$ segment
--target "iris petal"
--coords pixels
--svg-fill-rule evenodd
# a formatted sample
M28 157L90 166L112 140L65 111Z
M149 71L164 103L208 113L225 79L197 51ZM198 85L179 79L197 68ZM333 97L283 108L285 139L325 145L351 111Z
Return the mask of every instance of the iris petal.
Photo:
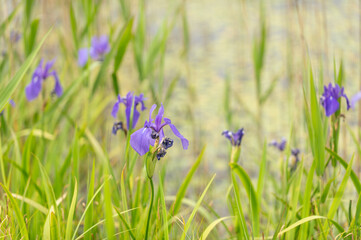
M130 138L130 144L135 151L140 155L142 156L143 155L149 151L149 147L150 145L154 145L154 141L155 140L151 139L150 135L152 131L150 128L141 128L132 134Z
M81 48L83 49L79 49L78 54L78 64L81 68L82 67L87 63L88 59L88 49L86 48Z
M176 127L172 124L170 119L166 118L164 118L164 120L169 126L175 135L179 138L180 138L180 139L182 143L183 149L188 149L189 143L189 141L181 134L180 133Z

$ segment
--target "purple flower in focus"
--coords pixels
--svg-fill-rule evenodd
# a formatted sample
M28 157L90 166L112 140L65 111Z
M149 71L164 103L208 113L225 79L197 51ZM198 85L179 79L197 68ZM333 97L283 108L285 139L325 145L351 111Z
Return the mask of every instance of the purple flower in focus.
M232 146L240 146L241 142L245 132L243 127L236 132L232 132L228 130L223 131L222 134L223 135L231 142Z
M331 83L327 86L324 86L324 92L322 95L321 99L321 103L325 110L326 116L329 117L333 114L339 109L340 105L338 101L339 98L343 97L346 99L347 105L347 110L349 110L350 106L349 100L345 93L344 92L344 87L340 88L341 87L337 84L336 83L333 87Z
M116 103L114 105L111 114L115 119L119 110L119 104L122 103L126 106L125 112L127 124L127 129L130 129L129 124L130 126L130 117L132 108L133 100L134 98L134 106L132 122L132 128L134 128L137 123L138 119L139 121L140 114L137 108L137 107L140 103L141 107L141 111L144 111L146 108L144 104L145 99L143 94L138 95L140 96L135 96L133 92L128 92L128 93L125 98L124 96L123 98L119 95L118 94L118 99Z
M161 145L160 151L157 155L158 159L165 155L165 149L171 147L173 144L173 140L166 138L163 131L163 127L168 125L176 136L181 140L183 148L185 150L188 148L189 142L186 138L182 136L175 126L171 122L171 120L167 118L163 118L164 112L164 108L162 104L159 110L157 116L152 120L152 114L157 106L155 103L150 109L149 120L145 122L144 127L138 130L131 135L130 143L133 149L141 156L145 154L149 151L149 147L154 145L157 140L157 144Z
M87 63L89 55L94 60L99 61L103 60L104 56L110 51L110 47L108 37L104 35L98 37L94 36L91 41L91 46L88 50L88 48L82 48L78 50L78 64L81 68L82 67Z
M283 151L284 151L286 145L286 141L287 142L285 138L282 138L280 142L278 142L275 140L274 140L268 144L270 145L268 146L273 146L277 148L278 148L278 150L282 152Z
M291 154L289 163L291 168L291 171L295 171L297 167L298 163L300 160L299 161L299 156L298 156L300 152L301 151L297 148L295 148L291 150Z
M55 86L53 92L54 93L59 97L62 95L63 91L62 87L59 80L56 70L50 71L55 62L55 60L50 61L46 63L44 67L43 66L43 60L41 60L40 63L33 73L31 82L26 86L25 91L28 101L31 101L35 99L39 94L42 88L43 81L44 81L50 76L54 77L55 82Z

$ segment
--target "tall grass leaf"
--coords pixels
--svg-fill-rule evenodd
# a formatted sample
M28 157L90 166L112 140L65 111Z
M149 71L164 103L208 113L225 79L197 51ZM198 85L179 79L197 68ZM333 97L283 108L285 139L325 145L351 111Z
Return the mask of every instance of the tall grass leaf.
M76 235L77 232L86 214L89 209L93 204L93 202L95 198L100 192L104 186L105 182L106 182L110 179L108 178L106 178L103 183L97 190L94 194L92 198L88 201L85 209L80 219L79 220L77 227L75 229L72 239L73 240L75 239Z
M114 60L114 73L118 70L121 64L125 53L129 42L132 36L132 30L134 19L130 19L124 29L117 45L118 46Z
M44 224L43 229L43 234L42 239L47 240L51 240L51 214L54 213L54 208L55 207L51 206L47 215L47 217Z
M257 194L259 209L261 208L261 201L263 192L264 184L264 180L266 175L267 167L266 169L267 151L267 144L265 141L264 143L262 155L262 156L259 173L257 187Z
M231 167L233 172L237 174L241 181L249 198L252 214L252 223L254 231L254 236L258 236L260 232L259 226L260 222L259 213L259 203L258 203L256 191L255 191L250 178L244 169L237 164L233 163L232 162Z
M169 240L168 225L168 220L167 211L164 194L163 184L163 180L160 174L159 188L160 194L161 209L163 223L163 227L162 227L164 230L163 239L165 240Z
M352 229L356 226L354 225L358 226L360 225L361 209L361 192L358 197L357 203L356 206L355 215L350 225L350 229Z
M12 193L12 195L14 198L19 200L33 207L44 214L47 215L49 211L46 207L31 199L17 194Z
M58 228L59 224L56 216L52 211L50 214L50 226L51 240L57 240L61 239L60 234L60 229Z
M29 237L26 225L22 214L15 200L9 190L1 183L0 184L0 185L3 189L7 195L9 199L11 206L13 209L14 210L16 219L19 225L19 229L22 237L24 240L29 240Z
M79 49L79 46L77 32L77 22L72 2L70 2L69 5L69 15L71 27L73 39L75 47L75 49Z
M183 240L186 238L187 234L188 231L191 225L192 221L200 206L208 190L216 175L214 174L212 178L208 184L197 202L197 203L190 216L188 219L186 224L183 230L183 231L182 235L180 239Z
M351 170L350 177L356 189L358 194L360 194L361 190L361 183L356 174L353 170ZM345 169L347 169L349 164L337 154L330 149L329 148L325 148L327 152L331 154Z
M214 221L205 229L200 238L200 240L205 240L208 236L211 231L216 227L216 225L226 220L233 218L233 216L226 216L228 217L224 217L217 219Z
M176 215L178 212L180 208L182 200L184 197L189 184L194 174L198 168L200 164L204 154L206 147L207 146L204 146L196 161L194 163L192 167L188 173L178 191L177 196L176 194L176 199L173 205L172 211L172 215Z
M31 53L34 47L36 40L36 38L38 30L40 20L38 19L36 19L31 22L29 35L27 37L27 48L25 50L27 56Z
M341 183L338 189L330 207L329 208L327 216L328 219L333 219L339 206L341 202L342 198L344 192L352 169L352 165L354 157L355 156L353 156L350 161L346 170L345 174ZM328 225L326 222L324 226L325 232L327 235L328 233Z
M326 217L322 216L309 216L305 218L304 218L294 223L288 227L279 232L278 235L279 238L284 234L301 225L313 220L322 219L327 219Z
M20 6L20 4L15 7L15 8L9 15L0 25L0 36L3 36L4 33L11 22L16 14Z
M4 109L5 105L10 101L11 96L17 87L29 68L35 59L35 58L41 47L51 31L51 28L45 35L34 51L28 56L22 65L19 69L11 79L9 83L5 86L1 86L0 89L0 112Z
M238 183L236 179L235 175L232 171L231 176L232 174L232 179L233 187L235 198L236 208L233 212L237 211L236 214L238 220L238 224L242 225L240 226L241 228L240 239L244 239L248 240L249 239L249 235L247 226L245 218L243 213L242 206L240 198L240 193Z
M87 197L87 203L89 203L93 197L94 193L94 189L95 173L95 160L93 160L92 169L87 191L88 192ZM93 205L92 203L89 207L88 212L85 214L84 231L87 231L92 226L93 218ZM86 240L90 240L91 238L91 232L89 232L84 235L84 239Z
M107 181L106 180L104 187L104 192L103 190L104 198L104 206L105 221L105 227L106 231L107 239L114 239L114 235L115 231L114 224L112 209L112 201L111 197L112 195L111 191L111 186L109 182ZM105 171L104 176L108 176L108 172L106 167L104 171Z
M75 211L77 197L78 191L77 182L75 179L75 183L73 197L72 199L70 208L68 214L67 222L66 227L66 231L65 240L69 240L71 239L72 227L73 223L73 219Z

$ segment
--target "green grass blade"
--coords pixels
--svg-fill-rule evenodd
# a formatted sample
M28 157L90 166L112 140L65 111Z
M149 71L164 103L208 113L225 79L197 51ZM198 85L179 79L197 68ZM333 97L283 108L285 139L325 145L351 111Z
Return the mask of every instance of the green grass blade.
M66 233L65 240L70 240L71 238L72 228L73 222L73 218L75 210L77 197L78 189L77 185L77 181L75 179L75 183L73 196L71 204L68 215L66 227Z
M216 225L226 220L233 218L233 216L226 216L228 217L224 217L217 219L214 221L205 229L200 238L200 240L205 240L208 236L211 231L216 227Z
M90 180L88 186L87 203L89 203L93 197L94 193L94 189L95 173L95 161L93 161L92 170ZM85 215L84 232L86 232L92 226L93 220L93 205L92 203L89 207L88 211ZM91 238L91 232L89 232L85 234L84 239L86 240L90 240Z
M197 203L190 216L188 219L183 231L183 233L180 239L183 240L186 238L187 234L188 231L191 225L192 221L200 206L208 190L216 175L214 174L212 178L208 184L197 202Z
M254 231L254 236L258 236L260 232L259 225L260 224L259 217L259 205L258 203L256 191L255 191L250 178L244 169L237 164L233 163L231 165L232 171L236 173L240 179L244 187L247 194L248 195L252 213L252 223Z
M168 225L168 221L167 210L165 202L163 186L163 183L162 178L160 173L159 175L160 177L159 184L160 198L162 211L163 227L162 227L164 230L163 239L165 240L169 240Z
M22 238L22 239L27 240L29 239L29 237L25 222L20 210L15 200L9 190L1 183L0 184L0 185L6 193L9 199L11 205L15 213L16 219L19 225L20 231Z
M341 202L342 198L344 192L352 169L352 165L354 157L352 157L349 163L342 181L338 189L330 207L328 211L327 218L332 220L335 215L338 208ZM329 224L325 223L324 227L326 235L328 234L328 225Z
M204 154L206 147L207 146L204 146L200 154L190 170L184 180L181 186L178 191L175 202L174 202L172 211L172 215L176 215L178 212L180 208L182 200L184 197L188 186L194 174L198 168L200 164Z
M353 170L351 170L350 177L356 189L358 194L361 192L361 183L356 174ZM348 163L337 154L332 151L331 149L327 148L326 147L326 151L332 155L346 170L348 167Z

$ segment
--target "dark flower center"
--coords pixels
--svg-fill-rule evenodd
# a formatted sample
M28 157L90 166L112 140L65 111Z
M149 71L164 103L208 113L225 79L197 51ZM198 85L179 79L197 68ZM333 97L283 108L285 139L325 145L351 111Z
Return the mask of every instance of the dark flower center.
M153 130L151 134L151 138L154 139L158 139L159 137L159 133L154 130Z
M173 146L173 140L168 137L167 137L163 139L162 144L165 149L167 149Z

